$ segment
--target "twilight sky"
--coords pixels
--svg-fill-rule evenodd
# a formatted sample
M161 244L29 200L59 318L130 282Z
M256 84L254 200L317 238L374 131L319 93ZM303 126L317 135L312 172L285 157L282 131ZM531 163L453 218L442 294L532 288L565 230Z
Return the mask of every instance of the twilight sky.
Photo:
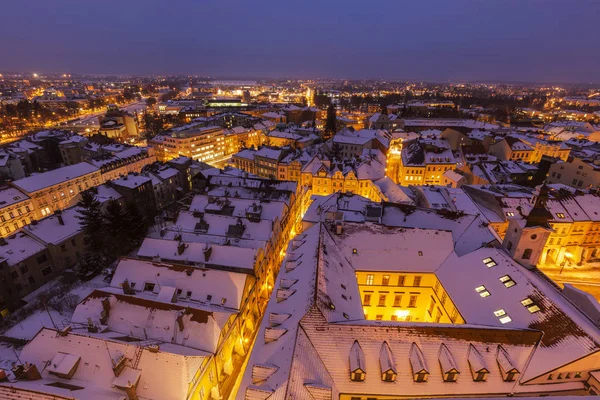
M502 80L507 81L600 82L600 1L596 0L172 0L2 0L0 6L0 71L112 74L164 74L182 73L224 77L381 78L427 80Z

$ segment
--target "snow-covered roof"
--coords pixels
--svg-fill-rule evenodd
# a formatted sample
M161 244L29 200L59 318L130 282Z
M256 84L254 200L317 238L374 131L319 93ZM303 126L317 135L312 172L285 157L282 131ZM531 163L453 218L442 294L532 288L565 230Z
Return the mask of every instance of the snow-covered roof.
M158 398L168 400L186 399L189 394L189 386L193 384L196 375L209 356L206 352L172 344L163 344L158 352L154 352L135 343L129 343L72 333L61 335L55 330L44 328L23 349L20 356L22 360L36 365L42 376L41 380L30 381L22 380L10 382L11 386L73 398L74 394L79 398L93 400L118 399L126 397L125 391L117 387L121 376L139 380L137 387L137 395L141 398ZM51 373L51 369L45 368L47 362L55 359L60 353L67 354L71 358L79 356L80 360L76 366L71 379L61 378ZM137 353L141 353L136 370L127 365L119 377L115 377L113 367L122 357L134 360Z
M219 213L229 208L233 208L227 211L227 215L238 217L246 218L249 210L253 209L255 213L259 213L260 219L271 220L281 219L286 211L287 207L285 203L279 202L262 202L259 200L255 200L230 197L226 199L220 198L215 198L205 195L195 195L189 207L190 211L208 212Z
M86 162L76 164L41 173L33 174L31 176L14 181L11 184L28 193L32 193L43 189L52 186L100 171L98 168Z
M6 208L18 203L30 200L30 197L20 191L16 188L8 186L0 188L0 208Z
M417 229L393 228L374 224L367 223L363 224L347 224L344 229L339 246L342 252L352 264L355 269L367 271L398 271L431 272L438 268L441 263L447 258L454 249L453 237L451 232L432 229ZM375 236L377 240L373 240Z
M205 268L200 268L190 265L169 264L128 258L124 258L120 260L111 282L111 287L120 288L126 279L135 291L144 291L146 283L154 283L153 289L146 291L157 294L161 286L168 286L180 289L185 294L190 291L190 296L185 296L188 300L207 305L220 305L229 309L239 309L246 280L251 278L245 274Z
M424 240L422 230L393 229L369 223L346 223L341 234L331 234L325 224L314 225L292 240L278 277L243 378L237 398L312 399L315 393L329 393L336 399L340 393L385 396L412 395L480 395L483 389L488 394L529 393L581 389L583 382L568 382L555 385L521 384L503 380L504 372L512 370L529 380L546 371L594 353L598 348L598 329L557 292L554 287L535 273L524 269L501 250L483 247L459 256L452 247L448 233L439 232L441 243L431 245L431 240ZM423 263L385 248L406 244L416 250L420 245L406 235L413 235L444 253L427 258L427 271L436 275L467 323L462 325L365 320L355 277L356 270L390 270L424 272ZM398 374L394 383L385 382L380 374L390 369ZM458 383L444 383L444 372L458 372ZM426 384L415 382L412 374L422 371L429 374ZM477 382L472 374L479 371L487 371L485 382ZM364 372L363 380L354 381L349 377L352 371ZM492 295L483 298L476 289L483 284ZM514 280L516 285L506 285L505 274ZM398 239L391 245L386 236ZM538 310L527 308L532 304L540 306Z
M253 273L256 259L257 251L254 249L205 243L183 242L172 240L145 238L137 253L138 257L178 263L186 263L194 265L201 265L206 268L220 269L227 270L246 271L251 274Z
M16 234L3 239L0 244L0 261L6 260L8 266L14 266L30 257L39 253L45 250L45 246L38 241L22 232L17 232Z
M140 175L130 174L126 176L118 179L116 179L111 181L112 184L115 185L131 189L137 188L153 180L149 177L144 176Z
M130 295L124 294L122 289L110 288L94 291L78 304L71 319L75 323L79 323L87 325L90 320L98 326L102 326L102 333L112 332L108 335L113 339L124 336L135 338L142 341L153 340L187 347L212 353L216 352L222 330L235 311L225 309L187 300L185 291L177 295L176 287L162 286L158 295L151 292L141 292ZM170 288L172 293L168 300L161 299L160 294ZM110 306L108 317L101 321L106 304L107 299ZM173 333L172 329L177 329L177 334ZM175 298L176 302L172 302L171 298Z
M47 244L59 245L66 240L72 238L81 232L81 223L80 216L77 206L63 210L60 214L55 214L37 221L24 227L25 232L30 235Z
M217 236L226 237L257 240L266 242L270 240L273 229L273 221L265 220L255 221L251 221L246 218L206 213L202 217L198 216L194 216L194 212L182 211L179 215L174 227L182 232L191 233L200 233ZM230 227L240 225L239 234L233 234ZM205 226L200 226L203 220Z

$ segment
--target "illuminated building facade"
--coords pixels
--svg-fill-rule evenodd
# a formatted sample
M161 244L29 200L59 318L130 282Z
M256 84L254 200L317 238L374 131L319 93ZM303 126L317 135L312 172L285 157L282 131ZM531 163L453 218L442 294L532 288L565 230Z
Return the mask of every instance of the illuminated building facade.
M79 193L92 187L97 186L103 183L100 169L86 162L80 163L37 174L12 182L13 186L27 194L32 199L37 219L51 215L54 211L64 209L70 206L72 201Z
M531 397L556 393L582 394L595 389L598 357L597 344L587 345L600 331L582 312L562 297L551 284L517 263L502 250L482 245L482 236L456 242L453 230L418 228L413 224L428 225L435 216L406 208L384 207L381 222L350 222L332 212L321 212L321 220L307 229L290 243L236 399L264 399L273 396L305 400L318 399L394 399L405 396L414 397L443 398L450 392L457 397L493 397L521 393ZM410 298L399 297L399 307L393 307L394 291L403 292ZM372 304L365 307L366 286L378 291L366 300ZM452 225L439 216L439 228ZM567 329L555 329L558 323ZM410 291L418 298L411 300ZM469 229L479 229L474 223Z
M436 139L430 140L418 139L403 147L401 151L401 156L399 160L397 181L401 186L416 185L441 185L444 181L444 172L455 169L457 165L457 161L447 141Z

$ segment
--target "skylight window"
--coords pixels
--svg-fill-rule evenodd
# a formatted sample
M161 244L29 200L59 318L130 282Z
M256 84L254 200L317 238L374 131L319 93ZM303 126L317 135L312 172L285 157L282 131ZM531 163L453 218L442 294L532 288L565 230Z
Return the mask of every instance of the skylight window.
M558 213L556 214L558 218L562 219L566 218L565 217L564 213Z
M506 216L510 217L514 217L515 216L514 212L506 212Z
M494 310L494 315L499 318L499 321L503 324L505 324L512 321L512 320L506 313L504 309L500 309L495 311Z
M490 257L483 259L483 263L489 268L496 266L498 264Z
M476 288L475 291L483 298L490 296L490 292L484 287L486 286L480 286Z
M527 298L523 300L522 299L521 304L526 307L529 312L533 314L541 310L539 306L533 302L534 301L530 298Z
M500 317L506 315L506 313L504 309L501 309L494 311L494 315L498 317Z
M516 282L508 275L506 275L499 278L502 283L503 283L505 287L509 288L516 285Z

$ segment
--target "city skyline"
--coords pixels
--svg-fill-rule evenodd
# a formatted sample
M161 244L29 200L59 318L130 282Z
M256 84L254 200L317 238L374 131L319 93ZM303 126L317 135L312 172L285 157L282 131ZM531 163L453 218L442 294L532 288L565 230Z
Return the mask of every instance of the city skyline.
M325 4L263 2L250 4L238 1L191 3L178 8L154 7L154 2L120 4L110 1L99 4L82 4L68 0L59 8L41 2L28 9L17 3L4 6L5 23L0 28L0 33L12 40L0 42L0 50L5 56L0 68L5 71L70 73L105 75L129 75L186 74L224 77L370 79L432 81L586 83L600 80L594 67L600 60L600 55L589 50L597 47L599 39L594 33L593 20L600 10L600 4L590 1L577 2L555 1L488 2L460 1L448 5L437 1L416 4L382 1L366 5L362 2L329 2Z

